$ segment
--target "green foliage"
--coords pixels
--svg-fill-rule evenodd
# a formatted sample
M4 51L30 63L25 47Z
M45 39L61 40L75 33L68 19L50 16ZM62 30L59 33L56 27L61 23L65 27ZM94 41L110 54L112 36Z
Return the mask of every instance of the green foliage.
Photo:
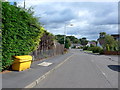
M108 44L106 44L106 50L109 51L110 51L110 48Z
M103 49L99 47L93 47L92 49L93 53L102 53L103 51Z
M112 36L108 35L107 34L103 32L104 33L100 33L100 37L99 40L105 41L104 42L102 46L104 49L105 50L110 51L114 51L118 50L118 43ZM104 35L104 37L101 37L102 36Z
M13 59L12 60L12 56L20 55L24 55L29 54L36 49L39 44L40 40L40 38L42 35L44 28L41 27L39 22L37 18L33 16L33 12L29 9L30 10L25 10L17 7L8 3L4 2L3 4L2 2L2 65L3 67L1 68L5 69L9 67L12 63Z
M114 50L116 51L120 51L120 41L116 41L115 43Z
M71 47L74 49L77 47L75 46Z
M95 45L91 44L90 43L90 47L95 47Z
M88 49L86 50L93 51L94 47L88 47Z
M57 41L61 44L64 44L64 35L57 35L55 36ZM68 35L65 40L65 48L67 48L67 49L71 46L71 42L69 38L68 39Z
M57 40L60 44L64 44L64 36L59 36L61 37L57 36L56 35Z
M96 46L92 47L84 46L83 49L84 50L92 51L94 53L102 53L103 51L103 49L99 47Z
M45 50L50 49L54 47L54 39L55 39L54 35L50 33L45 30L44 31L44 32L41 38L40 37L41 40L39 44L38 50Z
M69 48L71 45L70 39L67 38L65 42L65 48L69 49Z
M89 46L85 46L84 45L83 50L88 50Z
M99 32L100 36L106 35L106 32L100 32L100 34Z
M69 38L71 42L72 43L76 44L80 43L80 40L73 36L68 36L65 38Z
M82 38L80 39L79 39L81 43L81 45L85 46L86 44L87 46L88 40L86 38Z

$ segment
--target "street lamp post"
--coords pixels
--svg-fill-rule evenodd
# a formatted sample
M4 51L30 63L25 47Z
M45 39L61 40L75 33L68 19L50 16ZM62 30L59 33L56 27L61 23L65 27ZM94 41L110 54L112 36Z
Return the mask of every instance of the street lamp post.
M25 8L25 0L24 1L24 10Z
M68 25L73 26L73 24L66 24L65 22L64 31L64 47L65 49L65 45L66 35L67 30L66 32L66 26Z

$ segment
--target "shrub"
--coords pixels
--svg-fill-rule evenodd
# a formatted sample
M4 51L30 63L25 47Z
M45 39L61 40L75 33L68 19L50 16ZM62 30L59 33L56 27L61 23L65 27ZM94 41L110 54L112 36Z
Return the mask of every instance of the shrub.
M77 47L75 46L71 47L75 49Z
M94 47L88 47L88 49L86 50L93 51Z
M83 47L81 46L79 47L77 48L79 49L83 49Z
M95 45L91 44L90 43L90 47L95 47Z
M33 17L33 12L29 9L30 10L25 10L9 4L8 2L3 2L2 5L2 69L5 69L9 67L12 63L12 60L13 62L12 56L19 55L24 55L29 54L36 49L39 44L40 40L40 38L42 35L43 29L40 25L37 18Z
M84 50L88 50L88 46L84 46L83 49Z
M93 51L92 49L93 53L102 53L103 49L99 47L93 47Z

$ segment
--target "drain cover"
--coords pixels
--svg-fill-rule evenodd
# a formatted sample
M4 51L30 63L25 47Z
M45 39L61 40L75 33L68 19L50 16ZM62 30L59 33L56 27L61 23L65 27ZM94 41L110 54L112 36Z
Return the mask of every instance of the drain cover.
M43 66L49 66L53 63L47 62L41 62L43 63L39 63L38 65Z

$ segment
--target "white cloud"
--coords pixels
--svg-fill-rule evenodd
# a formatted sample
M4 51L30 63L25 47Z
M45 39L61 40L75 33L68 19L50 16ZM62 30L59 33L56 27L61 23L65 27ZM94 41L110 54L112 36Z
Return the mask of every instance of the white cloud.
M34 7L35 13L35 15L41 17L40 20L40 22L42 22L47 30L52 33L55 34L64 34L64 27L65 23L70 23L75 24L71 27L67 26L67 35L73 35L79 38L86 37L90 40L93 39L97 39L99 34L99 33L104 31L109 34L117 33L118 31L118 25L117 27L118 19L118 3L116 2L40 2L44 0L40 0L34 1L26 0L26 7L30 7L30 6ZM19 5L23 6L23 0L20 3L19 1Z

